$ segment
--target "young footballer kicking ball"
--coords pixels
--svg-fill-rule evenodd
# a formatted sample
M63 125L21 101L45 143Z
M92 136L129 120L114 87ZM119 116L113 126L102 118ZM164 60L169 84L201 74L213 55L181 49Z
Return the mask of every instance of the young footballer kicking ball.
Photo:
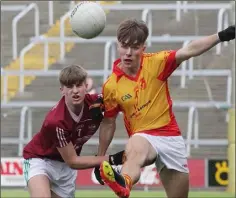
M172 102L168 87L168 78L177 67L184 61L192 57L199 56L221 42L225 41L229 41L235 38L235 26L231 26L221 32L208 36L193 41L183 48L176 50L163 51L151 53L145 53L145 43L148 36L148 28L144 22L133 19L129 19L121 23L117 31L118 51L120 58L114 62L112 73L104 85L103 92L105 111L104 117L100 129L100 143L98 151L98 155L104 155L113 137L116 126L116 118L119 111L123 112L125 125L129 136L129 139L125 149L126 160L119 175L114 169L109 162L105 161L101 164L100 169L102 180L98 179L102 185L104 181L119 197L128 198L133 185L139 180L142 167L155 163L163 185L168 197L183 198L188 197L189 187L189 173L184 139L182 138L180 130L172 110Z
M59 197L63 198L68 197L74 197L75 191L75 183L77 175L77 169L83 169L92 168L100 165L104 160L108 161L112 164L117 165L122 163L123 150L115 155L105 156L79 156L83 146L94 134L97 130L103 117L101 109L102 103L102 98L98 95L91 95L86 92L87 86L86 82L87 76L87 72L80 66L72 65L61 70L59 78L61 87L60 89L63 96L59 101L47 114L40 130L26 146L23 151L24 163L24 176L29 190L30 196L34 198ZM95 176L99 177L99 173Z

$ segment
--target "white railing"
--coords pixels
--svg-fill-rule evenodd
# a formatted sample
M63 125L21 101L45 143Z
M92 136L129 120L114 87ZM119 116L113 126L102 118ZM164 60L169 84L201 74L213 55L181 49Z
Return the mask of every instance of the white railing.
M192 133L194 133L194 140L196 141L194 145L195 148L198 148L197 140L199 139L199 122L198 111L196 107L193 106L189 108L188 119L187 136L186 138L189 143L192 139ZM187 155L190 156L191 149L191 145L189 144L187 144L186 151L187 151Z
M147 23L147 26L149 30L149 37L147 39L147 46L150 47L151 47L152 43L151 39L152 37L152 15L151 10L147 9L145 9L144 11L143 9L142 16L142 20Z
M29 5L1 5L1 11L22 11L16 16L15 16L12 22L12 52L13 60L15 60L17 58L18 52L17 31L17 24L19 20L27 14L30 10L34 9L35 13L34 22L34 28L35 36L38 37L40 32L39 31L40 18L39 17L39 9L37 4L36 3L32 3ZM48 1L48 22L51 27L54 23L54 14L53 1ZM76 1L72 1L70 2L74 2ZM69 6L68 9L70 9Z
M49 13L48 11L49 17L49 24L51 27L54 23L54 1L48 1L48 9ZM68 1L68 6L69 4L68 8L69 10L72 9L75 4L75 1Z
M230 4L222 3L224 4L187 4L187 0L181 4L181 1L177 1L176 4L127 4L107 5L103 5L101 6L105 9L114 10L143 10L142 15L142 19L146 21L148 23L150 30L153 30L152 29L152 23L151 10L176 10L176 21L180 21L181 16L181 12L182 8L185 12L188 10L218 10L222 8L226 9L230 9ZM67 12L65 15L61 17L60 22L60 38L61 36L60 44L61 54L60 59L62 60L64 59L65 51L65 44L64 40L65 36L64 30L65 32L65 21L70 15L71 11ZM218 20L222 21L223 17L222 15L220 19L219 17ZM150 47L151 43L150 39L148 44ZM151 31L150 31L150 35L152 35L152 31Z
M229 4L231 3L197 3L193 4L181 3L177 6L177 1L176 3L164 4L141 4L143 3L137 4L114 4L100 5L106 10L117 11L124 10L122 11L135 10L142 10L146 9L157 10L174 10L178 9L186 11L189 10L218 10L222 8L224 8L229 9L231 5Z
M105 82L107 78L109 73L109 68L110 70L116 57L116 43L112 42L107 42L105 46L104 61L104 70L107 75L104 75L103 80L103 82ZM180 85L181 88L185 88L186 82L186 77L185 73L187 69L187 67L190 72L188 77L190 78L188 79L193 79L193 76L191 71L193 71L193 58L189 58L191 59L184 61L181 65L182 74L181 78ZM191 41L186 41L183 43L183 47L184 47Z
M24 106L21 111L20 124L19 138L19 142L25 141L23 140L30 141L32 138L32 113L31 108L30 108L26 106ZM21 156L23 149L23 144L19 144L18 149L18 155ZM26 139L24 136L25 132L25 124L27 127L27 135ZM28 111L28 122L26 122L26 115Z
M182 72L183 72L181 77L180 86L181 88L185 88L186 82L186 77L185 73L187 69L187 66L189 71L190 71L189 77L188 75L189 79L193 79L193 76L191 71L193 71L193 58L189 58L191 59L185 61L181 64L181 68ZM191 41L186 41L184 42L182 47L184 47Z
M1 72L1 76L3 79L3 98L2 102L5 103L7 103L8 93L8 76L12 76L12 75L16 76L20 76L19 81L20 79L19 85L19 89L21 93L24 91L24 77L27 76L51 76L59 76L59 74L60 70L50 70L46 71L40 70L28 70L24 71L14 70L6 70L2 69ZM87 70L88 75L91 76L100 76L100 77L104 75L104 71L102 70Z
M60 42L60 60L63 60L65 55L65 43L64 39L62 39L65 38L65 22L69 17L71 13L71 11L70 11L66 13L60 18L60 38L61 38L59 42Z
M227 145L227 140L223 139L199 139L199 124L198 113L197 108L215 108L215 106L227 108L231 108L231 105L225 103L215 102L204 101L200 102L190 101L176 101L172 104L174 108L188 108L188 117L187 134L186 138L187 150L188 157L191 153L191 145L195 145L193 146L197 149L199 145ZM31 139L33 135L32 132L32 115L31 108L40 108L44 107L51 108L58 102L54 101L48 101L44 102L38 101L31 102L27 101L28 102L12 102L5 104L1 104L1 108L11 108L18 107L16 108L22 107L21 111L20 120L20 127L19 134L18 138L1 138L1 144L18 144L18 155L21 156L23 149L24 144L28 143ZM117 139L117 138L113 140L112 144L125 144L127 140L125 139ZM98 144L98 139L92 138L87 144ZM26 114L28 111L27 134L26 139L24 133L25 135ZM194 132L194 138L191 137Z
M176 4L141 4L137 5L129 4L107 5L102 5L103 9L116 10L143 10L142 17L148 24L149 27L152 31L152 23L151 10L176 10L176 20L179 21L180 19L180 12L183 8L184 13L188 10L216 10L220 9L218 16L218 31L227 26L228 22L228 16L227 11L230 7L230 4L223 3L215 4L187 4L187 1L182 2L177 0ZM61 54L60 55L61 61L64 57L65 52L64 31L64 24L65 20L69 17L70 10L61 18L60 23L60 38L63 40L57 41L61 43L60 44ZM36 4L32 3L21 12L17 17L23 15L22 18L29 10L30 6L35 5L35 32L36 38L39 34L39 15L38 8ZM17 32L13 26L12 35L13 33L13 59L17 58ZM49 14L49 25L53 25L53 2L49 0L48 4ZM4 7L0 9L7 10L14 9L7 6L2 6ZM217 48L217 53L220 53L221 47L220 44ZM149 37L148 41L148 45L151 46L151 41ZM18 10L23 7L14 7ZM75 1L70 1L70 3L75 3ZM152 33L150 31L150 36Z
M24 57L27 52L35 46L35 42L33 42L31 43L22 49L20 53L20 69L19 84L19 92L21 92L21 94L24 90L24 79L25 75L24 77L23 72L25 71L24 64Z
M229 104L231 104L231 99L232 81L232 77L231 70L227 69L220 70L216 69L206 70L208 69L200 70L191 70L183 72L181 69L178 69L173 72L172 76L181 76L186 75L194 77L195 76L226 76L227 78L227 85L226 98L225 102ZM3 80L4 85L3 86L3 103L7 103L8 90L7 87L7 77L11 75L20 76L20 80L22 80L23 81L19 83L20 85L24 83L24 77L27 76L58 76L60 71L61 70L50 70L46 71L34 70L21 71L15 70L16 71L11 70L7 71L3 69L2 68L1 76L3 76L4 82ZM98 70L87 70L89 76L101 76L104 80L111 72L111 70L107 70L102 69Z
M48 9L49 13L48 11L49 17L48 21L49 19L49 26L52 26L54 23L54 14L53 1L48 1Z
M1 5L1 12L6 11L19 11L23 10L26 6L27 5Z
M171 10L176 10L176 20L179 21L180 21L180 17L181 13L180 14L181 9L186 9L187 4L185 2L184 6L181 7L181 1L177 1L176 4L145 4L147 6L144 8L140 7L134 4L128 5L130 4L125 4L105 5L101 5L105 11L106 9L113 10L123 10L123 8L131 8L128 10L143 10L142 17L143 20L147 22L149 27L150 36L151 38L152 30L152 23L151 14L150 10L153 9L153 5L154 5L155 10L161 10L165 9L166 11L166 7L171 8L173 9ZM61 37L60 44L60 48L61 52L60 56L60 60L63 60L65 55L65 40L64 42L65 34L65 22L69 17L71 13L71 10L66 13L60 18L60 39ZM151 46L151 42L149 41L148 45ZM75 4L73 0L71 4L73 5ZM141 6L143 5L142 3Z
M142 15L142 19L147 22L149 29L152 30L152 19L151 10L160 10L177 9L176 7L178 7L178 9L184 9L182 10L187 11L188 9L192 10L201 9L199 10L216 9L220 9L218 16L218 26L217 30L219 31L221 30L229 24L228 19L227 17L224 17L224 13L226 13L226 10L230 8L230 4L200 4L188 5L186 1L182 5L177 3L178 4L145 4L145 7L143 4L139 6L135 5L124 4L114 5L103 5L104 9L117 10L123 9L128 10L143 10ZM70 10L69 12L62 16L60 20L60 37L48 38L41 37L37 38L33 38L31 41L44 42L45 51L47 48L48 50L47 44L48 46L48 42L53 42L57 43L60 42L60 60L63 60L65 55L65 43L68 42L80 43L84 40L86 40L83 42L89 42L96 43L102 40L103 38L103 37L99 37L91 40L92 41L88 41L85 39L78 39L77 37L65 37L65 20L68 19L68 18L70 14ZM150 36L148 39L148 46L151 46L152 42L156 42L153 39L152 35L152 31L150 31ZM182 78L181 88L182 87L184 87L185 79L186 78ZM217 46L217 52L218 54L220 50L221 52L221 47ZM110 41L112 40L106 40L110 37L105 37L104 36L105 41ZM45 68L47 67L46 65L48 61L44 60L45 64ZM189 61L190 65L192 60ZM187 39L190 40L194 40L192 39ZM45 54L47 54L46 51ZM190 78L191 80L191 75Z
M31 108L27 106L23 106L21 109L20 117L20 121L19 126L20 126L18 136L18 138L9 138L1 137L1 143L6 144L18 144L18 156L21 156L22 154L23 149L23 145L29 142L32 138L32 112ZM27 135L25 138L25 126L27 126ZM28 114L28 115L26 119L27 112ZM27 122L26 121L27 118Z
M16 16L14 18L12 22L12 38L13 56L14 61L17 57L17 49L18 45L17 40L17 24L21 18L23 18L27 13L33 9L34 9L35 13L34 17L34 23L35 27L34 28L35 36L38 37L39 35L39 11L38 7L36 3L32 3L23 10Z
M1 80L2 78L3 80L3 85L4 83L3 88L3 102L7 102L8 96L8 76L10 75L5 75L4 73L4 69L2 67L1 69L1 73L2 75L3 73L3 77L1 74Z
M48 1L48 9L49 13L48 11L49 17L49 24L51 27L54 23L54 3L57 1ZM68 9L70 10L72 9L76 2L77 1L68 1L68 6L69 4Z
M224 28L229 22L227 17L224 18L224 15L220 13L226 11L219 11L223 9L227 10L231 8L231 6L229 3L207 4L187 4L187 2L185 2L181 4L180 1L177 1L176 4L129 4L107 5L103 5L101 6L105 9L112 10L143 10L142 15L142 19L148 24L150 31L150 35L152 35L152 27L153 23L152 22L151 11L156 10L176 10L176 20L180 22L180 12L182 9L186 12L188 10L219 10L218 19L218 24L217 31L222 30L222 22ZM60 42L60 48L61 52L60 56L60 60L63 60L65 55L65 32L64 34L65 28L65 21L70 15L71 11L67 12L65 15L61 17L60 22L60 40L57 41ZM150 47L152 43L149 37L148 39L148 44ZM221 48L217 49L221 51Z
M183 8L184 13L188 12L187 11L187 5L188 1L176 1L176 21L179 22L181 21L181 11ZM182 7L181 5L182 3Z
M109 70L116 58L116 44L113 42L107 42L105 46L104 55L104 69L103 82L105 82L106 81L109 74L110 74Z
M218 32L228 27L229 25L229 10L225 8L221 8L218 13L218 19L217 32ZM221 51L221 49L222 43L221 43L217 45L216 48L216 54L219 55ZM226 46L229 44L226 42L224 42L224 46Z
M98 37L90 40L78 38L76 37L64 37L64 40L60 39L62 37L47 37L41 36L36 38L32 38L31 41L33 43L43 43L44 45L44 70L47 70L48 66L47 64L48 60L48 44L51 43L56 43L61 42L61 46L65 45L63 43L69 42L80 43L86 43L90 44L99 43L105 43L104 52L104 72L105 70L104 76L105 81L110 73L107 72L110 66L111 68L116 55L116 47L114 47L114 46L116 42L116 37L108 36ZM186 40L188 41L198 39L204 37L202 36L188 36L182 35L184 36L155 36L151 37L151 42L154 43L181 43L186 44ZM185 62L183 67L182 65L183 75L181 78L181 83L182 81L181 87L185 87L185 76L186 64ZM187 61L188 67L190 70L193 69L193 63L191 59ZM24 51L30 47L28 46L21 50ZM65 54L61 51L62 57ZM191 79L192 77L191 72L189 78ZM22 56L24 56L24 53L22 53ZM110 60L109 57L113 57ZM21 60L21 55L20 58Z
M188 108L192 107L204 109L211 108L218 108L218 109L222 108L226 109L231 107L231 104L230 104L225 101L213 101L215 102L209 101L179 101L175 100L174 102L173 100L173 107L184 108ZM58 102L55 101L19 101L15 102L8 102L6 103L2 102L1 104L1 108L20 108L26 106L31 108L31 107L35 108L52 107Z

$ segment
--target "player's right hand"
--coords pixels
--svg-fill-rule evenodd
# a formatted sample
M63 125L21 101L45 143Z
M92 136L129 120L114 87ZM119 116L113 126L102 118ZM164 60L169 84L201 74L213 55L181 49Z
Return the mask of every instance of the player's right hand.
M96 166L98 167L95 167L94 172L96 178L98 182L102 185L104 185L104 183L101 177L100 172L100 166Z

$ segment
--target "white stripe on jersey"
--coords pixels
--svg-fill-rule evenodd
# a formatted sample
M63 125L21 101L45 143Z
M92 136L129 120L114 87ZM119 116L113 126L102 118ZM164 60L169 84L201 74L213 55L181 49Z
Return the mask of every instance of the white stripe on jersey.
M58 138L60 147L63 147L67 145L68 144L65 137L64 130L62 128L56 127L57 137Z

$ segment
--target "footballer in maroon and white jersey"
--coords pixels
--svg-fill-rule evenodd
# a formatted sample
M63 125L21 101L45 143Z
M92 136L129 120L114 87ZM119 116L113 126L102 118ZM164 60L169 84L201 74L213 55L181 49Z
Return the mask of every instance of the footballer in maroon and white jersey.
M96 132L103 118L102 109L102 97L99 95L93 95L87 94L87 86L86 82L87 76L87 72L80 66L74 64L63 69L60 73L59 80L62 97L59 101L47 114L40 130L26 146L23 151L24 163L23 167L25 180L29 189L30 197L74 197L75 193L75 183L78 169L96 168L96 178L101 179L99 171L99 166L102 161L105 160L116 165L122 164L122 160L124 151L108 156L79 156L83 146Z
M64 161L61 156L57 149L65 146L72 142L78 156L79 156L83 145L86 142L93 136L99 127L101 120L92 120L92 115L91 117L89 110L89 106L99 98L97 94L90 95L86 94L82 111L81 110L81 115L76 115L71 111L67 108L64 95L61 99L48 113L44 121L41 129L25 147L23 151L23 156L25 159L34 158L46 158L60 161Z

